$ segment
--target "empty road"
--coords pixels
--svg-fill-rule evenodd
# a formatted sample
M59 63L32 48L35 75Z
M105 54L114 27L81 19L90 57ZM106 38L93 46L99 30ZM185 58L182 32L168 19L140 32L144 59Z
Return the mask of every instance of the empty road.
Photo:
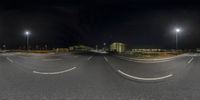
M200 54L190 54L172 59L160 62L156 62L152 61L148 62L142 61L139 62L135 61L131 61L114 56L93 54L88 54L82 55L66 53L68 54L55 54L51 53L47 54L37 54L15 53L0 53L0 100L199 100L200 96Z

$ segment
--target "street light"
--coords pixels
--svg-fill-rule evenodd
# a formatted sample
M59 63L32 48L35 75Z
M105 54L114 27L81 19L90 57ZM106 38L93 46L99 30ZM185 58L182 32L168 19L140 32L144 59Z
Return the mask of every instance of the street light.
M98 45L96 45L96 50L98 50Z
M181 31L181 29L179 28L175 28L176 38L176 51L178 48L178 35Z
M30 32L29 31L25 31L26 39L27 44L26 42L27 51L29 48L29 38Z
M105 50L106 44L104 41L103 46L104 46L103 49L105 52L106 48Z

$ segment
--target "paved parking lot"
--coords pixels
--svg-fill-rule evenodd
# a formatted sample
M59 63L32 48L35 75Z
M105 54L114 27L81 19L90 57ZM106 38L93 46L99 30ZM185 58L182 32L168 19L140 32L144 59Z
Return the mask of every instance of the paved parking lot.
M0 53L0 99L9 100L53 100L187 100L189 99L196 100L200 98L199 94L200 90L199 70L200 60L199 54L193 54L186 56L181 57L168 61L164 62L152 63L142 63L138 62L130 61L113 56L93 54L82 55L68 54L33 54L11 53Z

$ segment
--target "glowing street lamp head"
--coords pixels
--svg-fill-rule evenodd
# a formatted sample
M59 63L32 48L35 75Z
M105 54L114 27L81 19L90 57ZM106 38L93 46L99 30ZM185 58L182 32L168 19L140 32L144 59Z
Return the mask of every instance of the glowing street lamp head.
M27 31L26 30L25 35L29 35L30 33L31 32Z
M182 30L179 28L177 28L175 29L176 33L178 33Z

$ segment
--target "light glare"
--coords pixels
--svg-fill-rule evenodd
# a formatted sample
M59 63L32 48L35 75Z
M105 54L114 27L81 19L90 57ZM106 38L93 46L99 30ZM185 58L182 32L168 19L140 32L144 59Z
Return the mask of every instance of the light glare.
M177 33L181 31L179 28L176 28L175 30Z
M29 32L27 31L24 33L27 35L29 35Z

